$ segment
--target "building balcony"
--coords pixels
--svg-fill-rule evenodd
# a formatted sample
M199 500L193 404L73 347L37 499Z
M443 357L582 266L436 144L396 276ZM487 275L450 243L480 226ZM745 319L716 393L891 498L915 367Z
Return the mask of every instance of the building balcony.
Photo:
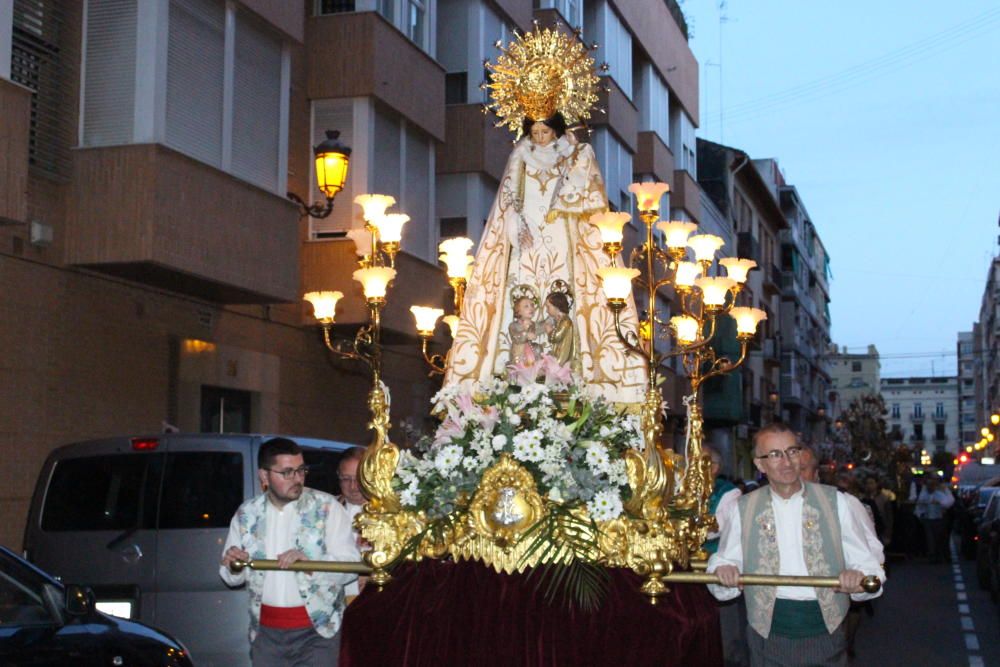
M606 113L602 114L596 114L591 117L591 124L595 127L608 127L628 150L634 153L637 149L637 141L639 117L638 109L634 105L622 91L616 81L609 76L603 76L601 80L598 95L597 106L605 109Z
M693 176L686 170L674 170L673 185L670 202L672 208L683 208L695 222L701 220L701 201L699 185Z
M307 98L315 100L360 97L375 97L439 141L445 140L445 71L440 65L375 11L346 13L309 17L306 27Z
M926 415L922 414L911 413L909 416L910 421L916 423L921 423L926 420Z
M776 340L774 337L763 338L761 345L761 349L764 365L770 367L774 368L781 366L780 350Z
M287 200L156 143L76 150L70 191L65 244L66 262L167 290L221 303L236 304L290 302L298 299L299 224L297 207Z
M781 399L783 404L804 405L804 393L802 384L797 380L787 377L781 377Z
M358 268L354 242L344 239L305 243L302 247L302 292L325 290L341 290L345 296L338 302L335 328L345 336L352 337L358 326L368 322L368 309L359 283L353 279L352 274ZM432 265L405 252L405 241L404 250L396 256L397 277L392 283L387 296L387 303L382 312L382 324L387 344L412 343L417 340L413 316L409 309L412 304L443 308L450 313L452 293L442 268ZM312 308L303 301L303 323L312 323ZM450 344L450 339L445 336L446 327L439 326L438 331L442 344Z
M461 140L449 141L437 145L436 170L438 174L445 174L479 172L485 173L498 181L502 178L503 170L511 150L511 134L494 126L498 118L492 114L483 114L481 104L447 105L446 112L447 135L451 137L461 137Z
M21 223L27 220L27 199L29 164L29 150L32 92L27 88L0 77L0 107L3 111L3 120L0 124L0 225L4 222Z
M933 421L936 423L946 423L949 415L945 412L940 413L936 412L932 416Z
M659 181L668 183L673 190L674 184L674 156L671 150L655 132L651 131L638 132L637 145L638 149L633 161L633 172L637 174L650 175Z

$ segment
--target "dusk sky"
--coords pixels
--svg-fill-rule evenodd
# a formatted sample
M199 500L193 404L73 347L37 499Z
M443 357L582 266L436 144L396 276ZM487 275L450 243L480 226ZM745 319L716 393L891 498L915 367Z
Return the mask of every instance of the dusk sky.
M727 0L721 11L718 0L687 0L681 3L694 35L690 41L701 71L701 121L698 136L742 149L755 158L776 158L788 182L796 186L831 257L832 339L855 352L874 342L882 356L882 376L955 374L957 332L970 330L979 310L987 268L997 248L1000 207L1000 4L995 0L958 0L948 3L914 0L803 2L799 0Z

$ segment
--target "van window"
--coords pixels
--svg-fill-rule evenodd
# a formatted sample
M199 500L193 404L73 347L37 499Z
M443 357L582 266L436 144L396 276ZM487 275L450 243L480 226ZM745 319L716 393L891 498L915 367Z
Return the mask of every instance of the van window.
M160 504L159 529L214 528L228 527L232 518L243 499L243 455L237 452L175 452L168 455Z
M339 495L340 491L337 473L339 462L344 453L337 451L329 451L303 448L303 455L306 465L310 468L306 481L306 486L335 495Z
M48 531L76 531L127 530L140 527L151 528L152 511L143 512L144 505L149 505L146 478L151 475L151 462L160 462L160 455L107 455L63 460L56 464L46 496L42 517L42 529ZM155 483L147 486L155 490Z

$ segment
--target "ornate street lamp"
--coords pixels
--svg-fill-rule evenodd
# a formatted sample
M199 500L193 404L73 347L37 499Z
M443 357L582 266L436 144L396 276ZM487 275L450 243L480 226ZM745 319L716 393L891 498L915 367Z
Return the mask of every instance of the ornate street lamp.
M300 216L308 216L320 219L328 217L332 211L334 198L343 188L347 178L352 149L339 141L339 131L333 130L326 130L327 139L314 147L315 167L317 186L326 198L325 204L314 204L310 206L300 197L294 193L288 192L286 196L300 207Z

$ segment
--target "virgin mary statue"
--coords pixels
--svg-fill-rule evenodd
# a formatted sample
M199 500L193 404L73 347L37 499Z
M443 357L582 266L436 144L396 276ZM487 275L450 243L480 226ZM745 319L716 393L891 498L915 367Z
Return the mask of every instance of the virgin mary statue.
M566 315L573 327L560 326L561 336L573 335L572 344L559 343L560 350L573 350L569 363L578 376L597 393L615 404L641 404L647 382L642 359L626 352L615 331L613 315L600 286L597 270L612 263L603 248L598 229L589 222L590 216L607 210L605 187L592 147L567 132L567 123L587 117L596 97L593 61L578 42L558 32L547 30L521 36L490 66L493 76L490 86L497 116L522 138L517 141L507 163L476 254L447 367L445 386L486 380L505 374L512 363L531 365L539 355L554 352L546 331L555 330L551 317ZM635 306L631 299L622 314L623 326L638 331ZM535 339L525 342L525 331ZM518 351L512 359L512 341ZM568 303L570 312L559 314Z

